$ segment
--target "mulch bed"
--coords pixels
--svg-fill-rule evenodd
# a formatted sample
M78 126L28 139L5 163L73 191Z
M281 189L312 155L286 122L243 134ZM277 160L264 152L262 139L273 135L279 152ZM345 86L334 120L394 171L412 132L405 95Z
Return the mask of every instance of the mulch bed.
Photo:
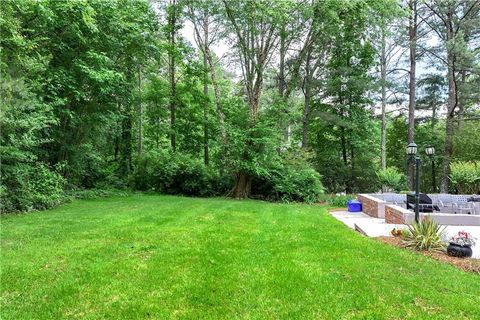
M480 259L462 258L453 257L449 256L445 253L441 253L424 251L417 251L406 248L403 244L401 238L397 237L388 237L383 236L375 238L385 243L401 248L407 249L439 261L450 264L464 271L469 272L475 273L480 275Z

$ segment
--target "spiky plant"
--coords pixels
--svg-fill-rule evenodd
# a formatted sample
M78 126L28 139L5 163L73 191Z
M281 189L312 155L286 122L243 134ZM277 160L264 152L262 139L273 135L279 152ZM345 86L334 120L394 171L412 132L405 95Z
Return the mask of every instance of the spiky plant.
M442 239L446 228L443 228L434 221L430 217L426 217L421 221L408 226L408 228L402 234L402 239L405 246L411 248L418 250L429 251L435 251L440 252L444 251L445 247L445 243Z

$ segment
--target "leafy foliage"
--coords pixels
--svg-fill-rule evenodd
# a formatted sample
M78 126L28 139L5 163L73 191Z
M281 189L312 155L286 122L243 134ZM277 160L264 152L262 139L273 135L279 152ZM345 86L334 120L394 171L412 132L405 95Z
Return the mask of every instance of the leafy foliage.
M393 167L389 167L384 170L377 171L377 176L381 185L388 191L391 190L398 191L405 190L406 184L406 179L405 175L399 172L397 168Z
M330 206L337 207L341 207L343 208L347 206L347 202L350 200L351 200L355 197L352 195L334 195L327 200L327 202Z
M480 193L480 162L476 161L472 161L470 162L454 162L450 164L451 171L450 175L450 179L459 194L475 194Z
M1 212L25 211L38 210L50 208L59 204L65 200L64 189L65 180L55 171L47 167L44 164L38 163L34 165L26 164L19 164L11 168L4 178L2 174L2 185L0 191L0 196L2 200Z
M131 177L131 184L135 189L145 191L155 191L168 194L182 194L192 196L211 196L224 193L229 179L220 175L220 172L212 168L205 167L201 159L195 159L186 155L176 154L168 152L156 152L152 152L146 153L136 159L135 168Z
M402 240L406 247L412 248L417 250L434 251L444 251L445 245L443 239L445 228L443 228L439 225L430 217L425 217L421 222L408 225L408 229L404 230L402 233Z
M2 99L2 110L0 119L1 135L0 143L1 173L1 184L0 188L2 201L1 212L38 210L49 208L62 202L65 180L57 172L40 161L35 151L49 140L45 137L44 130L55 123L49 106L41 103L32 93L29 87L20 79L15 79L5 76L2 80L0 86L0 95Z
M288 150L283 154L281 159L269 170L267 174L263 176L263 195L268 197L274 200L286 202L297 201L303 201L308 203L317 202L320 196L324 191L321 181L321 177L317 171L313 170L310 166L308 153L303 153L298 150Z
M387 19L399 14L397 1L215 1L175 1L115 0L63 1L44 0L40 1L1 1L0 38L0 65L2 108L0 153L4 210L28 210L50 206L60 202L63 188L70 194L92 188L91 197L113 188L147 190L167 193L205 196L227 194L237 197L256 196L277 201L317 201L324 189L330 193L351 193L377 191L382 183L394 189L400 189L399 174L405 171L404 143L407 134L404 117L392 113L387 130L387 164L400 172L379 172L380 126L374 107L376 42ZM474 89L479 79L475 55L462 56L459 62L459 114L466 119L456 127L452 161L478 161L478 125L473 121L477 115ZM446 123L440 113L447 91L442 77L437 72L419 81L418 109L432 110L432 118L417 118L415 138L419 146L434 145L437 151L450 149L444 146ZM220 40L230 44L227 64L213 50ZM181 31L188 19L195 25L195 47ZM432 159L432 170L439 182L441 171L436 169L451 160L440 155ZM422 188L428 191L433 182L430 174L422 174ZM463 51L476 34L465 34L465 39L457 39ZM401 98L391 92L391 103L402 103ZM476 12L476 7L466 18L469 22ZM42 187L49 189L41 195L36 192ZM430 168L430 159L422 169Z
M309 203L318 202L318 196L324 192L321 182L321 178L318 172L311 168L299 168L284 166L281 170L275 171L272 175L272 192L275 199L279 199L285 202L296 201L301 201Z
M473 246L476 244L476 240L477 240L473 235L468 232L464 231L460 231L455 235L446 240L450 243L453 243L463 247L464 246Z

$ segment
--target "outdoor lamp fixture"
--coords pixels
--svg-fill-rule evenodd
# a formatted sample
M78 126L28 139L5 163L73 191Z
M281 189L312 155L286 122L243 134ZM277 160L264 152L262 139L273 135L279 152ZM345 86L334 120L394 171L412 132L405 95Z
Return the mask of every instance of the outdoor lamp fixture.
M436 188L435 173L435 163L434 159L435 149L433 146L428 146L425 150L426 154L431 160L432 169L431 167L432 173L432 191L435 192L436 192Z
M433 156L435 153L435 148L432 146L428 146L427 148L426 146L425 152L427 156Z
M413 142L407 146L406 151L407 154L410 158L415 160L415 193L415 222L418 223L419 221L419 192L420 187L419 170L421 162L420 158L417 152L417 145Z
M417 153L417 145L414 143L410 143L407 147L406 151L407 155L411 156L415 156Z

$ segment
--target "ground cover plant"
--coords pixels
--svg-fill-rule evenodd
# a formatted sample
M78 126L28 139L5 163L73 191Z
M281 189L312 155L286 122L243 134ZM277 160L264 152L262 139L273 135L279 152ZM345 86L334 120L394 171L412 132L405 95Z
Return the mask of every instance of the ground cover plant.
M480 312L480 280L478 275L464 272L413 252L396 248L353 232L331 217L321 205L271 203L252 200L237 201L218 198L204 199L153 195L135 194L130 196L78 200L47 211L3 216L1 244L1 319L257 319L477 319Z

